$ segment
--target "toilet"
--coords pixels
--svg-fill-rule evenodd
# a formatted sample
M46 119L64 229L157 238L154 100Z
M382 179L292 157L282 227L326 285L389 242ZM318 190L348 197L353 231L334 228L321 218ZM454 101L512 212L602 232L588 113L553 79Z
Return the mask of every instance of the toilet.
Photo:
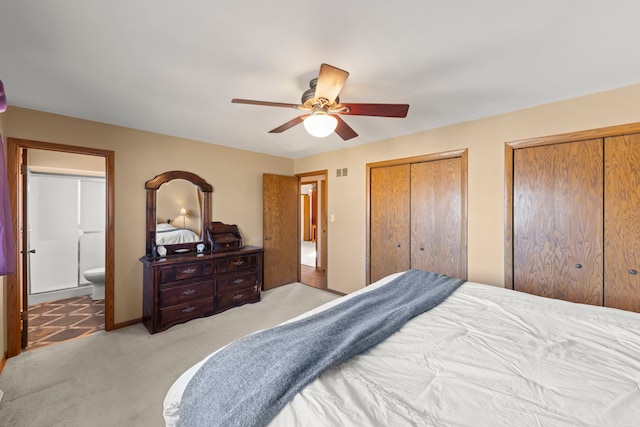
M103 300L105 297L105 271L104 267L87 270L83 274L85 278L93 285L92 300Z

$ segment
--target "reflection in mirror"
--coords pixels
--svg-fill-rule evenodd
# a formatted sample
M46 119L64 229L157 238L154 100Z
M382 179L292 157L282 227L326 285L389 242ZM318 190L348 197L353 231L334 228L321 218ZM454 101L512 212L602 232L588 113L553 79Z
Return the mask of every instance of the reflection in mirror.
M182 179L174 179L161 185L157 192L156 221L156 244L161 245L197 242L201 240L201 227L202 221L200 216L202 200L202 195L198 187L189 181Z

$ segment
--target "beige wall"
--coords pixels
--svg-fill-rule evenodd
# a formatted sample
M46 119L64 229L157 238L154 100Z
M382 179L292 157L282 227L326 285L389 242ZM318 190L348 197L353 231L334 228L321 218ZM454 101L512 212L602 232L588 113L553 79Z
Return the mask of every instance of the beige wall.
M199 175L213 186L212 203L212 220L238 224L246 244L262 246L262 172L291 175L293 171L293 160L215 145L145 132L19 108L10 107L5 114L5 136L9 137L110 150L115 153L115 324L142 317L142 266L138 259L145 253L145 182L159 174L171 170L186 170ZM5 327L3 323L0 327L4 335Z
M104 175L106 168L106 163L104 158L96 156L78 154L35 149L30 149L28 152L28 164L31 170L35 168L39 171L44 172L60 173L75 174Z
M334 215L336 221L328 223L328 284L331 289L348 293L365 286L366 220L366 163L468 148L468 280L504 286L504 142L636 122L640 122L640 84L628 87L455 125L296 160L295 173L329 169L329 213ZM336 178L336 168L349 169L349 176Z

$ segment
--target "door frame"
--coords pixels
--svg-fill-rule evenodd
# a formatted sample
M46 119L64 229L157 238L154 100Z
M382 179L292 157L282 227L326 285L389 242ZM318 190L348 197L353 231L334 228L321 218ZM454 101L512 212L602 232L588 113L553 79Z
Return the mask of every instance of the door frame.
M311 180L308 182L317 182L317 188L321 190L320 197L320 209L317 228L317 235L322 236L319 240L316 236L316 243L317 249L320 253L322 262L320 266L316 261L316 270L324 271L327 275L328 265L328 188L328 169L302 173L294 175L298 178L298 188L300 189L304 179L308 177L320 177L317 179ZM301 256L299 252L298 260L299 280L301 277ZM299 229L298 241L302 240L302 231L300 226ZM320 240L320 245L317 244Z
M514 173L514 150L539 146L581 141L599 138L603 138L634 133L640 133L640 123L632 123L582 131L526 139L507 142L505 144L505 193L504 197L505 203L505 210L504 214L505 220L504 275L504 286L510 289L514 289L514 283L513 270L514 266L513 227L513 195Z
M115 157L114 151L45 142L13 138L7 138L7 174L10 197L10 207L12 215L12 225L17 242L21 240L22 233L20 231L23 225L21 210L23 200L26 195L19 184L21 173L20 169L23 150L34 149L104 157L105 162L106 205L105 256L105 330L109 331L114 329L114 264L115 251L114 228L115 177L114 173ZM23 284L25 279L23 275L23 263L20 244L16 244L16 274L8 275L6 280L7 332L7 357L17 356L22 351L21 342L21 333L22 325L21 320L22 302L27 296L23 294Z

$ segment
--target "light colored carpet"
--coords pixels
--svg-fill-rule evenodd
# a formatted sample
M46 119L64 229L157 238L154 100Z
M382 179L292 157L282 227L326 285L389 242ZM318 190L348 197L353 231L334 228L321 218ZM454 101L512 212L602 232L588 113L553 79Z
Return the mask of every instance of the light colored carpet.
M0 390L4 390L4 397L0 405L0 426L33 427L48 426L70 427L135 426L163 427L162 404L167 390L180 374L208 354L235 339L260 329L268 328L334 299L336 295L295 282L263 293L261 302L232 309L220 314L175 326L166 331L151 336L141 324L109 332L100 332L90 336L24 353L8 360L0 379Z

